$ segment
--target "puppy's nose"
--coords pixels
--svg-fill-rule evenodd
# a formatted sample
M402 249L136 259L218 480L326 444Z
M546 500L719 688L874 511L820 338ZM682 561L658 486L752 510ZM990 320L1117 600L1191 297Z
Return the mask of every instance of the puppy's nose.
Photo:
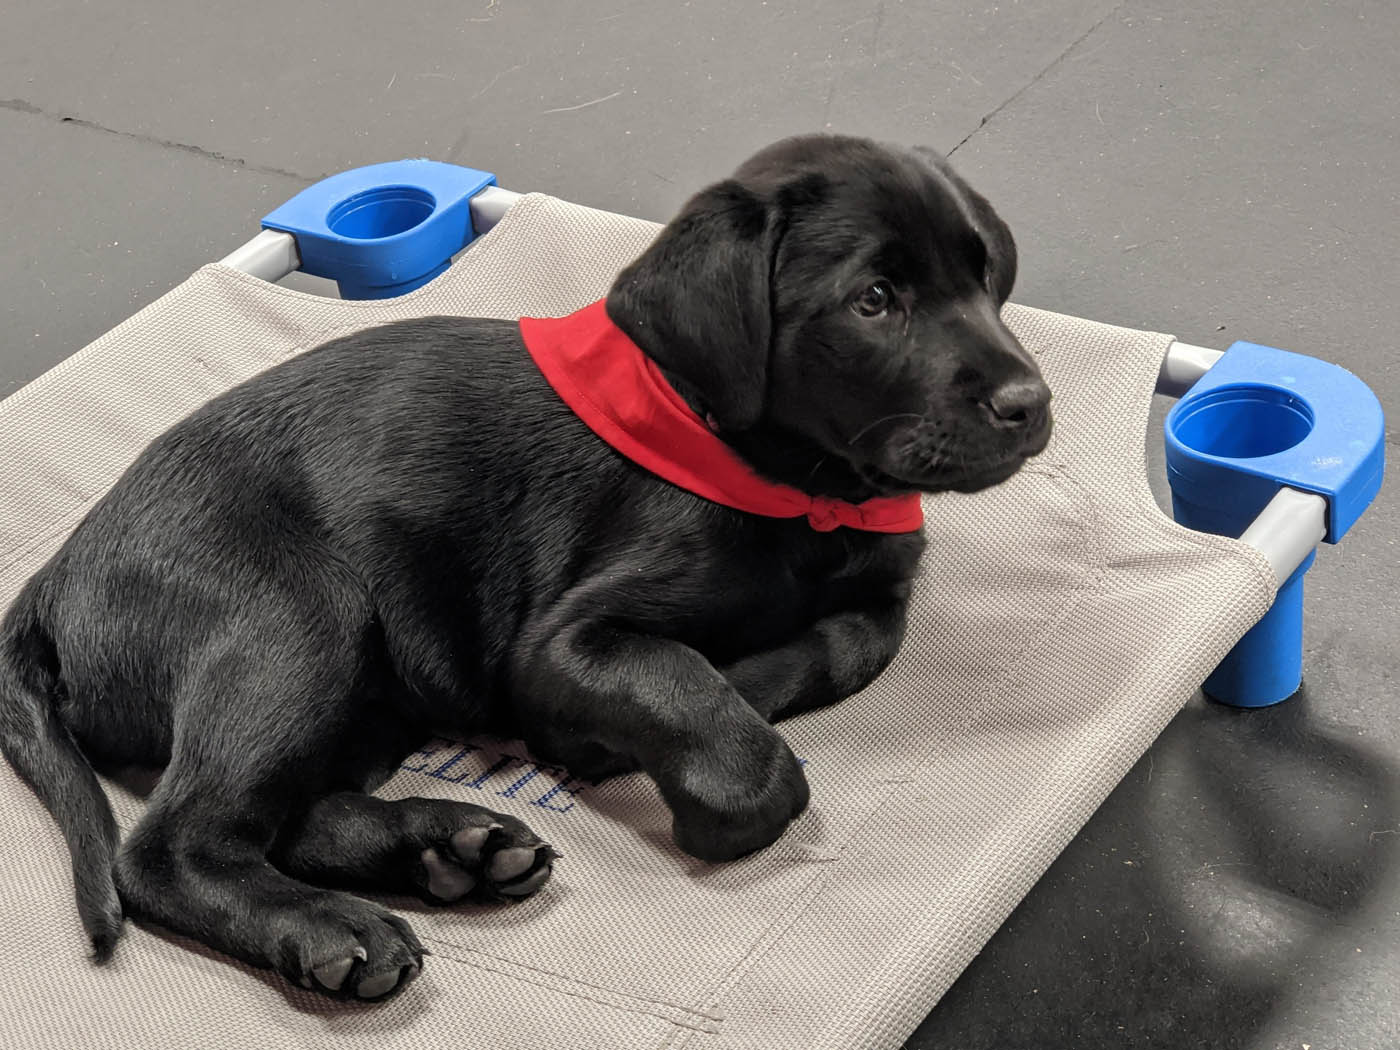
M1004 384L996 389L980 404L992 425L1005 429L1030 428L1042 422L1047 412L1051 396L1048 386L1040 379L1021 379Z

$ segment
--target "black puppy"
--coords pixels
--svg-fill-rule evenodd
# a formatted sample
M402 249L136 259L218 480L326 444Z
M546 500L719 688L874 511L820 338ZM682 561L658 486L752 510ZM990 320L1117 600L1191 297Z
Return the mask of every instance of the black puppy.
M869 684L898 650L921 541L916 492L973 491L1007 478L1049 439L1049 394L1033 361L998 318L1016 275L1014 242L1000 218L935 155L843 137L799 137L770 147L694 198L590 314L672 420L715 441L696 461L769 499L809 501L811 514L741 510L699 481L673 485L576 411L516 323L439 317L403 322L334 340L219 396L153 442L22 592L0 627L0 746L60 823L72 855L79 909L99 959L111 953L126 910L322 991L371 999L391 994L419 971L423 950L405 921L367 900L323 887L420 895L431 902L531 894L547 880L555 854L518 821L468 804L411 798L390 803L367 795L435 728L516 737L583 777L639 768L653 778L673 811L676 842L701 859L729 859L772 843L809 798L800 766L770 721L841 699ZM164 765L146 815L119 849L113 817L92 770L105 764Z

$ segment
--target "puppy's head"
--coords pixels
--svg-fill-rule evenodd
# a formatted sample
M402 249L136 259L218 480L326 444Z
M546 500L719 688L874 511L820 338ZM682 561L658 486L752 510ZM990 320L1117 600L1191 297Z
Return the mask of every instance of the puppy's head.
M1050 432L1049 392L1034 361L999 318L1017 272L1014 241L997 214L932 151L901 149L845 136L806 136L782 141L750 158L732 177L695 195L642 256L620 275L607 301L609 314L727 439L743 452L771 439L774 446L843 465L870 492L976 490L1003 480L1044 447ZM810 462L781 469L769 456L761 467L790 481L813 470Z

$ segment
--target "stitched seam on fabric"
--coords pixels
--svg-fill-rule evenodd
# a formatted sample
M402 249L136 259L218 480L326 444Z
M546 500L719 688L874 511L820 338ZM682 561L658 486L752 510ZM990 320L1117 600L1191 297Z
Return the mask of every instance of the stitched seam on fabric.
M691 1030L712 1033L720 1032L720 1018L672 1002L646 998L604 987L589 984L545 969L490 955L437 936L424 936L423 940L439 946L466 953L467 957L437 951L433 954L460 964L483 970L609 1007L658 1018Z
M1072 489L1070 505L1080 510L1090 522L1077 521L1077 550L1088 567L1082 571L1071 600L1059 605L1021 649L994 678L982 680L983 688L975 693L965 706L966 716L943 730L913 762L906 773L901 775L899 784L925 768L935 752L950 740L962 734L981 717L991 696L1001 691L1005 683L1021 671L1030 655L1038 651L1061 623L1070 618L1088 596L1099 592L1106 573L1105 552L1098 538L1102 517L1086 486L1058 466L1031 463L1022 472L1038 474L1065 490Z
M946 735L941 739L945 743L975 724L988 710L992 690L988 690L982 696L981 700L974 705L969 717L961 721L955 731ZM889 1001L891 994L899 988L895 981L891 980L870 986L862 986L861 991L868 1000L870 988L874 987L883 1001ZM909 779L913 781L926 771L937 758L935 754L930 754L910 772ZM1037 644L1022 654L1026 657L1031 657L1042 650L1048 643L1053 643L1053 634L1042 633ZM825 1050L835 1045L829 1041L838 1031L832 1030L825 1033L828 1041L820 1045ZM916 921L911 922L912 929L923 930L922 921L924 916L921 914ZM1053 860L1053 855L1036 875L1037 880ZM1077 611L1082 605L1082 601L1075 601L1072 607ZM983 943L992 936L996 929L989 931ZM1081 827L1091 813L1079 822ZM1024 660L1018 666L1024 666ZM1058 622L1062 617L1055 617Z
M1080 532L1080 548L1089 566L1074 589L1074 598L1062 604L1044 621L1039 630L1014 659L993 678L983 680L983 688L967 706L965 716L952 725L936 742L921 755L908 774L911 779L923 772L936 757L935 752L950 740L963 735L987 713L994 697L1002 694L1007 683L1015 678L1037 653L1056 637L1060 625L1073 618L1087 597L1100 593L1106 574L1105 553L1099 537L1102 523L1100 512L1087 487L1070 475L1059 470L1047 474L1053 482L1075 490L1080 498L1071 502L1083 510L1090 521Z
M722 1014L720 1002L749 972L753 964L769 951L818 898L839 869L838 864L825 862L792 898L786 907L756 936L742 955L711 986L700 1003L699 1009L714 1014ZM682 1033L675 1044L678 1050L693 1041L695 1037L693 1032ZM861 822L861 827L874 814L868 814ZM855 836L854 830L846 841Z
M1073 590L1073 598L1058 606L1015 657L995 677L982 680L982 687L970 697L964 708L964 715L930 739L928 745L913 761L907 772L896 781L887 782L887 794L881 799L881 807L886 806L895 790L927 768L940 749L951 740L962 735L985 714L994 696L1001 693L1006 683L1020 673L1030 658L1054 638L1057 627L1073 616L1087 597L1100 592L1105 575L1104 553L1094 528L1080 528L1080 549L1089 565ZM1058 484L1064 484L1083 496L1087 490L1075 479L1056 468L1041 467L1033 471ZM1095 523L1101 520L1092 499L1072 500L1072 505L1081 508Z
M668 1039L658 1050L684 1050L684 1048L700 1041L704 1035L709 1033L702 1033L694 1029L677 1026L672 1031Z
M1144 445L1151 423L1152 399L1155 393L1157 370L1144 367L1137 377L1128 406L1131 410L1119 429L1123 442L1125 478L1131 489L1133 507L1141 523L1170 540L1187 543L1195 547L1230 555L1249 567L1263 588L1266 599L1265 611L1277 590L1278 583L1266 558L1257 550L1235 539L1188 529L1178 524L1157 505L1147 475L1147 457ZM1135 339L1153 339L1158 345L1161 357L1176 338L1169 334L1130 329L1101 322L1091 322L1097 326L1115 330ZM1006 304L1029 325L1041 318L1053 323L1070 316L1018 304Z
M815 865L811 876L796 888L788 902L752 939L739 958L706 987L703 979L695 982L699 998L694 1005L684 1005L606 986L583 985L575 979L541 967L498 956L492 956L470 947L444 938L441 934L427 935L422 938L509 966L519 968L549 979L593 989L639 1003L649 1003L683 1012L708 1022L721 1021L717 1000L747 971L749 963L760 954L799 917L833 873L842 850L838 848L833 855L816 855L802 843L788 843L781 840L764 851L771 858L783 857L795 863ZM697 1023L686 1026L705 1031L719 1031Z
M1159 507L1151 490L1147 472L1147 456L1144 442L1150 432L1152 400L1155 393L1157 373L1144 370L1134 391L1131 417L1124 424L1130 454L1125 466L1135 505L1144 522L1165 537L1185 541L1202 548L1231 554L1248 564L1270 596L1276 591L1278 583L1263 553L1235 539L1192 530L1178 524ZM1139 337L1154 336L1165 345L1162 350L1163 357L1176 337L1166 333L1138 333ZM1132 434L1142 434L1144 439L1135 443L1130 440Z
M887 980L862 986L862 1001L869 1002L871 989L876 989L880 993L875 997L886 1003L901 989L897 976L891 975ZM1081 807L1069 806L1067 810L1081 814L1074 820L1074 826L1064 838L1064 843L1068 843L1089 820L1098 807L1096 806L1084 814ZM1035 884L1054 861L1063 848L1063 843L1059 848L1048 852L1036 869L1033 877L1026 885L1026 891ZM928 908L919 914L919 921L911 923L910 929L922 935L927 939L930 934L928 925L922 921L928 912ZM843 1031L832 1030L826 1033L827 1041L819 1045L820 1050L834 1050L839 1046L847 1046L844 1042L838 1044L831 1041L835 1036L843 1034ZM1125 761L1122 773L1104 793L1104 799L1115 788L1132 765L1136 758ZM1167 716L1167 721L1181 710L1190 695L1190 691L1184 691L1181 701ZM999 884L994 887L988 887L989 895L993 900L1003 895L1007 887ZM994 935L1000 922L990 928L981 940L983 945ZM1019 901L1025 898L1023 891L1006 910L1005 914L1009 915ZM935 755L923 764L916 774L926 771ZM903 950L907 953L913 950L906 943L896 947ZM1061 806L1054 811L1058 815L1062 813L1067 807ZM1151 744L1155 735L1143 747L1144 752ZM848 1020L844 1034L849 1035L850 1022ZM1062 778L1054 782L1060 783L1065 782ZM1041 641L1053 640L1047 637Z
M1062 614L1054 617L1046 629L1041 632L1036 642L1023 653L1021 659L993 682L988 683L988 688L981 693L979 699L970 706L968 717L961 719L955 727L941 738L940 743L944 743L965 732L979 721L990 709L990 700L1001 691L998 687L1007 680L1011 673L1025 666L1028 658L1043 650L1047 642L1052 642L1057 633L1054 628L1082 606L1085 594L1082 590ZM1058 479L1074 485L1086 497L1085 506L1096 521L1102 522L1102 512L1090 489L1067 474ZM1189 532L1192 538L1204 536L1208 539L1220 539L1206 534L1199 534L1183 529L1161 515L1152 499L1153 509L1158 512L1152 516L1152 524L1171 526L1163 531L1175 537L1182 531ZM932 762L936 761L937 755L931 752L910 772L908 779L912 781L927 772ZM1096 585L1095 591L1100 590L1106 574L1106 566L1101 560L1093 574ZM890 983L876 986L883 992L882 998L886 1000L898 990L892 979ZM1070 840L1092 815L1091 811L1077 822L1066 841ZM1040 877L1053 861L1056 850L1039 869L1036 880ZM1182 703L1177 705L1168 717L1173 717L1190 697L1189 691L1183 695ZM1237 545L1232 542L1227 549L1234 552ZM1101 544L1095 544L1102 558L1103 552ZM1096 538L1101 533L1096 529L1090 533ZM1146 490L1145 485L1137 491L1147 491L1150 500L1150 490ZM886 805L890 796L887 795L880 808ZM1131 761L1125 764L1124 772L1131 767ZM828 1039L837 1033L827 1033ZM983 942L993 934L992 930ZM1145 470L1142 474L1145 484ZM1204 545L1214 547L1215 543ZM1270 583L1272 583L1272 573L1270 572Z

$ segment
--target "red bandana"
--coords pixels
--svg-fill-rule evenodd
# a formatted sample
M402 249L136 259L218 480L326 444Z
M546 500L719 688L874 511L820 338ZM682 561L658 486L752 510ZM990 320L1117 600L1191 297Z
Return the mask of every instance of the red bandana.
M560 319L521 318L520 331L528 351L554 390L600 438L626 457L660 477L705 499L757 515L784 518L806 516L812 528L825 532L841 526L881 533L904 533L919 530L923 521L918 494L874 498L857 504L810 494L761 477L710 429L667 382L656 365L608 318L602 300Z

